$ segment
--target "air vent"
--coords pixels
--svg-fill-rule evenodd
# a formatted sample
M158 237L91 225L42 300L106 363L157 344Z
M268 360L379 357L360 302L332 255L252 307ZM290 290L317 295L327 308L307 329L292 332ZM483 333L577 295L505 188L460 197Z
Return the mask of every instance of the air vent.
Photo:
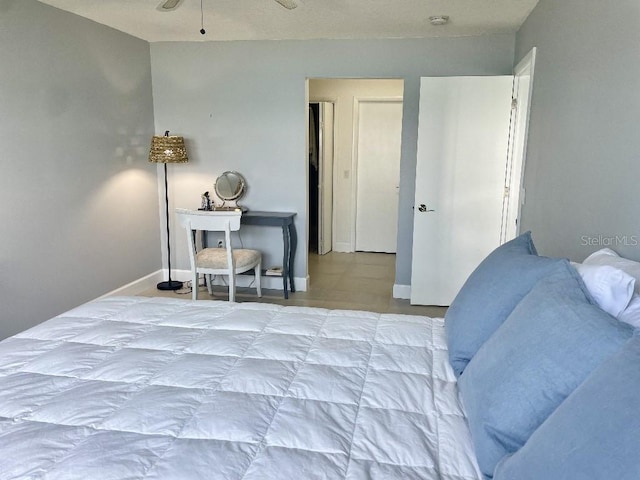
M438 15L434 16L430 16L429 19L430 23L435 26L439 26L447 24L449 21L449 16L443 15Z

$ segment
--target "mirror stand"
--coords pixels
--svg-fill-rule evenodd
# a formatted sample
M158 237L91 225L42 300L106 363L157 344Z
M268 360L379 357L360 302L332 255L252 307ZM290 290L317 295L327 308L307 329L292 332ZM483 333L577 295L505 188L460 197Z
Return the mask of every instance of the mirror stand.
M246 193L246 182L243 176L237 172L233 171L226 171L216 179L214 187L215 192L219 199L223 201L222 206L215 206L213 210L228 211L239 210L246 211L248 210L238 204L238 200Z

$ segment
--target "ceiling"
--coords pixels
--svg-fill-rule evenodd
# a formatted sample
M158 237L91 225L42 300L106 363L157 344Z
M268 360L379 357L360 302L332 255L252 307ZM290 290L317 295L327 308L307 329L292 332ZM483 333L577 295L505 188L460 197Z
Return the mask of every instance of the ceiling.
M414 38L446 36L464 36L516 32L539 0L295 0L298 7L289 11L273 0L183 0L175 10L166 13L156 9L164 0L38 0L44 3L82 16L151 42L166 41L202 41L312 39ZM448 15L451 20L446 26L431 26L429 16ZM205 35L201 35L201 1L203 5Z

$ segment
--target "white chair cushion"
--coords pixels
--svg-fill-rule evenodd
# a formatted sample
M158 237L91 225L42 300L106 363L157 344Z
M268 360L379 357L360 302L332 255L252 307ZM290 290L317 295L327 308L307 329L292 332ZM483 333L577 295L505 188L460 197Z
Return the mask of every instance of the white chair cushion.
M222 269L227 269L227 252L225 248L206 248L197 253L196 258L197 266L201 268ZM234 249L232 252L234 259L236 269L237 269L257 264L261 258L261 254L259 251L247 249Z

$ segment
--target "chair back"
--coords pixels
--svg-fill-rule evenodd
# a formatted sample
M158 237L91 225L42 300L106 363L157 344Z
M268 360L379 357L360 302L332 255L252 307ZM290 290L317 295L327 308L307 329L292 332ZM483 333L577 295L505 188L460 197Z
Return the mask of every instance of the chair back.
M223 232L227 230L232 231L237 231L240 227L241 211L197 211L182 209L175 209L180 222L183 226L192 230L219 232Z

